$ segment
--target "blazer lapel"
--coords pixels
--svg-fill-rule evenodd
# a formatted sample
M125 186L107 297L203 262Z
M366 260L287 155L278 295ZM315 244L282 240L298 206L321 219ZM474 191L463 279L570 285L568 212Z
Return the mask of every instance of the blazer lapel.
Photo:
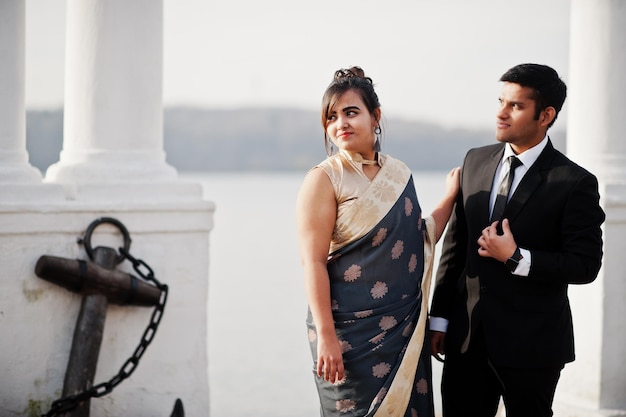
M482 198L478 199L479 206L478 211L483 218L481 220L481 224L489 224L490 216L490 196L494 180L495 182L495 173L504 153L504 145L496 148L488 155L488 158L475 171L477 180L479 180L484 192L479 193Z
M533 193L540 184L544 182L545 175L544 173L549 167L554 154L554 149L549 138L548 143L535 162L527 172L511 197L504 211L504 217L509 219L509 221L513 221Z

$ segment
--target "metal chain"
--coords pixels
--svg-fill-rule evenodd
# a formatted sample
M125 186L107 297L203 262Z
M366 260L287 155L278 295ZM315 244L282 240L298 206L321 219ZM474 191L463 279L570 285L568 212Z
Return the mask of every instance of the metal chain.
M161 290L161 296L152 313L150 322L144 332L140 342L133 354L123 365L115 376L108 381L93 386L89 389L83 391L77 394L66 396L53 402L50 409L47 413L42 415L42 417L52 417L71 410L75 408L82 402L91 398L98 398L108 394L118 385L132 374L138 365L140 359L148 346L152 341L162 318L168 294L168 286L159 282L154 276L152 269L142 260L134 258L125 248L118 248L121 254L132 263L134 269L144 280L152 282ZM141 268L146 268L144 273Z

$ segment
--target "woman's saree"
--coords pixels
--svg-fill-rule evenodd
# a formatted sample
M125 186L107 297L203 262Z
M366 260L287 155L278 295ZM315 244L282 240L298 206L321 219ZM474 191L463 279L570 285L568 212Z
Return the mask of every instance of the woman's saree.
M425 344L425 328L434 242L434 225L431 218L423 221L410 170L402 163L389 157L368 188L338 220L335 231L342 236L350 236L341 247L333 251L329 256L328 269L331 286L332 308L337 335L343 346L343 358L346 371L344 379L333 385L314 375L321 401L321 416L385 416L430 417L434 416L431 382L430 356ZM308 322L310 344L316 368L317 357L316 331L309 311Z

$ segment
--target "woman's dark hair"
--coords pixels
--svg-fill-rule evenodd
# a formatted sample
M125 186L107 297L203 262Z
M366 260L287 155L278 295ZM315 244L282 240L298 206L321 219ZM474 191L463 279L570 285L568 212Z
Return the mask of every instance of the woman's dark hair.
M366 77L362 68L354 66L348 69L340 69L335 72L333 80L327 88L323 96L322 102L321 121L324 131L324 138L327 152L330 156L332 144L326 132L326 126L330 111L341 96L346 92L350 90L355 90L360 96L370 114L374 114L375 110L380 108L379 100L374 88L373 80L369 77ZM382 135L382 131L379 124L377 128L377 133Z
M566 98L567 89L565 84L559 77L557 72L548 65L530 64L520 64L510 69L500 77L500 81L516 83L524 87L528 87L534 89L535 113L535 121L539 118L540 113L548 107L552 107L557 111L554 118L548 127L550 127L554 124Z

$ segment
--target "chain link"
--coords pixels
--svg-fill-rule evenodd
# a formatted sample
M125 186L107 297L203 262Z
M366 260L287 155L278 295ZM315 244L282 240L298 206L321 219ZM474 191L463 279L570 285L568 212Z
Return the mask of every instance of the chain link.
M142 260L134 258L125 248L119 248L120 253L131 262L135 271L145 280L154 283L156 287L161 290L161 296L151 315L150 322L145 330L139 343L133 354L123 365L115 376L108 381L93 386L89 389L83 391L77 394L66 396L53 402L48 412L41 417L52 417L69 411L75 408L82 402L91 398L98 398L108 394L118 385L132 374L136 368L147 347L152 341L162 318L168 294L168 286L159 282L154 276L153 270ZM141 270L145 268L145 272Z

